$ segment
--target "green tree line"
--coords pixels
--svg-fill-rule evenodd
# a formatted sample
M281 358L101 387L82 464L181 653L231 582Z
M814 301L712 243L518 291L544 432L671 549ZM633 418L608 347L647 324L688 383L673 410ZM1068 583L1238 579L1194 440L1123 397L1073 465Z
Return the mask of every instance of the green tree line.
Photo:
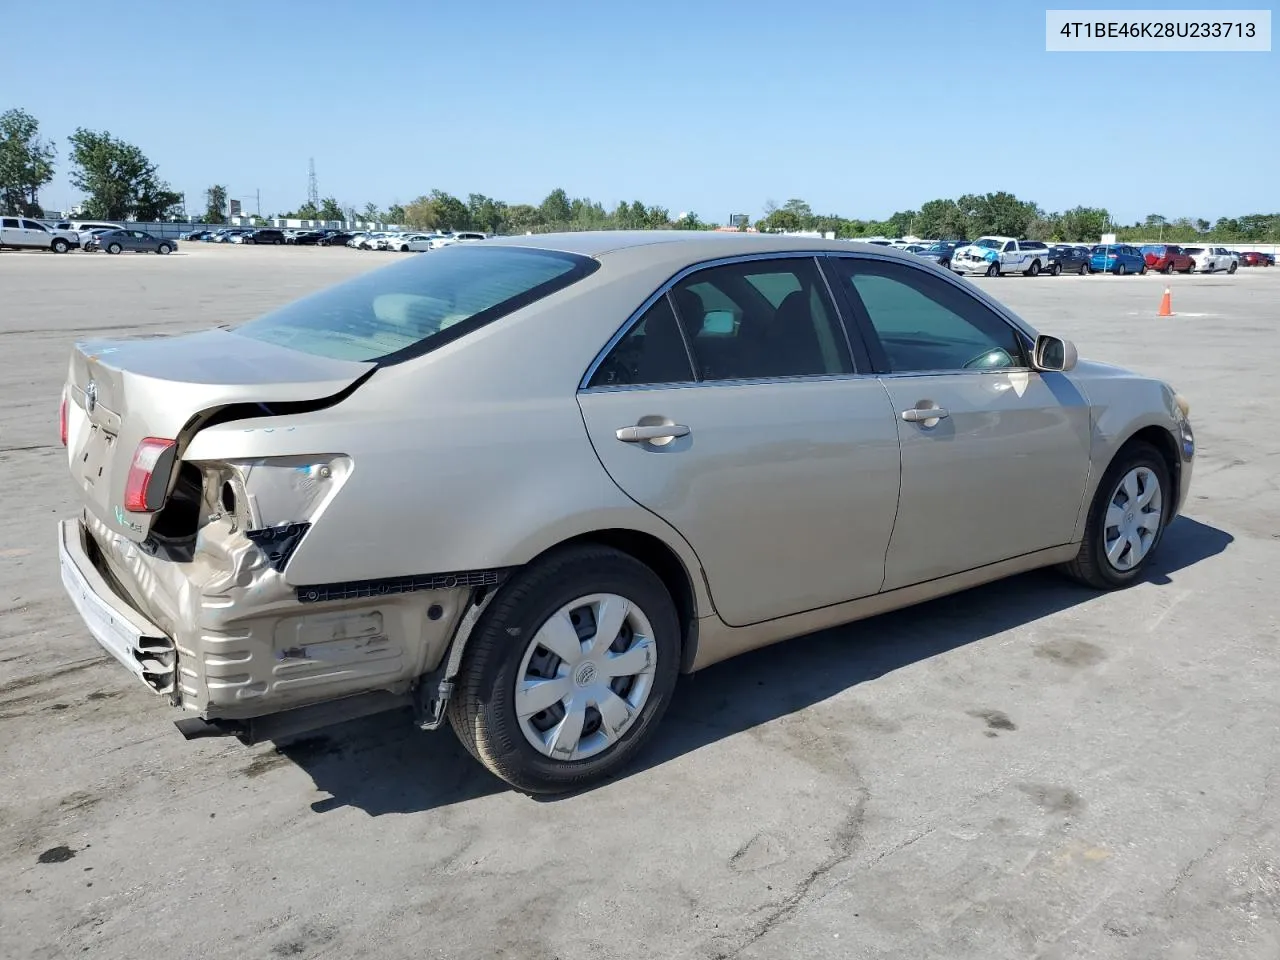
M967 194L955 199L936 199L923 204L919 210L903 210L884 220L849 219L836 215L817 215L805 201L793 198L780 207L770 201L756 227L763 231L800 230L829 231L842 238L877 236L971 240L987 234L1057 242L1096 242L1103 233L1114 232L1119 240L1164 240L1170 242L1208 241L1280 243L1280 213L1250 215L1234 218L1221 218L1214 222L1202 219L1180 218L1172 220L1154 214L1130 225L1116 223L1106 208L1080 206L1061 212L1047 212L1034 202L1021 200L1006 191L981 195Z
M755 226L762 231L824 231L843 238L883 235L965 240L992 234L1049 241L1096 242L1101 234L1112 231L1122 240L1261 242L1280 243L1280 214L1257 214L1209 220L1151 215L1130 225L1117 224L1106 208L1080 206L1061 212L1048 212L1035 203L1003 191L927 201L917 210L903 210L883 220L816 214L806 201L791 198L780 206L769 200ZM438 189L383 211L370 202L360 212L330 197L279 216L309 220L386 222L430 230L481 230L490 234L615 229L707 229L715 227L692 212L674 217L668 208L636 200L620 202L610 208L587 197L572 198L559 187L537 204L513 203L473 192L464 199ZM104 132L78 128L68 139L71 183L86 193L85 215L97 219L167 220L183 214L183 198L158 176L157 168L138 147ZM40 137L38 120L19 108L0 113L0 211L41 216L38 193L54 177L55 145ZM224 223L229 191L217 183L205 191L204 222Z

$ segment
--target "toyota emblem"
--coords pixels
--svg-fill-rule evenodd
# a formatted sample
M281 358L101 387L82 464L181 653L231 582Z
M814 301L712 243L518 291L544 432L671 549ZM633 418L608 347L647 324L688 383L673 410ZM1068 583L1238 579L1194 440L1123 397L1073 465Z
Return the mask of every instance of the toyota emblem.
M85 391L85 399L86 411L91 414L95 410L97 401L97 389L96 382L91 379L87 385Z

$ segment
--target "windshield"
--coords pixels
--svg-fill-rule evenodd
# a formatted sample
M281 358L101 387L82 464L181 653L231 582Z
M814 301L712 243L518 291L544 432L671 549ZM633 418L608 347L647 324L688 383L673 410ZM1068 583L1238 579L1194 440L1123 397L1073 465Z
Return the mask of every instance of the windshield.
M983 238L973 242L972 246L975 246L990 249L1000 249L1002 245L1002 241L997 240L990 238Z
M566 253L505 246L461 245L366 274L285 306L238 327L237 334L334 359L393 362L423 353L586 277L599 266L593 259Z

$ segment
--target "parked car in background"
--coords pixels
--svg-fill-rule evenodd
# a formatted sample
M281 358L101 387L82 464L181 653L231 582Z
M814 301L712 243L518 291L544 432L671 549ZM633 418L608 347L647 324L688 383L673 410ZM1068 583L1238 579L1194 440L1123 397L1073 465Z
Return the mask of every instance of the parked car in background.
M1091 252L1088 247L1076 244L1059 243L1052 245L1049 249L1049 255L1053 267L1052 271L1055 275L1065 272L1084 275L1090 272L1090 262Z
M1149 270L1169 274L1176 272L1183 273L1191 273L1195 268L1195 261L1179 245L1158 243L1143 245L1139 249L1143 256Z
M64 253L81 246L81 239L78 233L70 229L51 228L33 219L16 216L0 216L0 248L7 247L23 249L38 249L49 250L55 253Z
M963 244L963 241L939 241L924 249L919 254L922 258L938 264L943 268L950 269L952 257L956 249Z
M296 245L317 245L321 239L325 236L325 232L318 230L304 230L295 232L292 238L286 238L286 242Z
M199 230L181 234L178 239L188 241L200 241L207 240L213 231L205 230Z
M96 252L99 248L98 239L102 234L115 232L118 228L95 228L82 234L83 239L82 248L85 252Z
M397 237L395 241L389 245L389 249L400 252L423 252L430 249L430 235L421 233L408 233Z
M1027 276L1036 276L1049 264L1047 245L1036 241L1021 241L1010 237L990 236L981 237L969 244L956 249L951 260L951 270L963 274L984 274L988 276L997 276L1013 272L1021 272Z
M104 231L98 234L96 240L97 246L109 254L119 254L125 251L144 253L152 252L163 255L171 253L175 247L175 241L157 237L147 232L139 230L127 230Z
M1254 251L1246 251L1239 254L1239 264L1242 266L1274 266L1275 262L1275 255Z
M467 243L481 241L487 239L487 235L481 232L471 231L461 231L433 236L430 245L430 249L434 250L457 243Z
M1146 274L1148 267L1144 256L1137 248L1127 244L1116 244L1108 245L1101 244L1093 246L1090 261L1091 272L1112 273L1117 275L1134 274Z
M1203 273L1212 273L1221 270L1232 274L1239 267L1239 260L1223 247L1211 246L1184 247L1184 252L1193 262L1192 271Z
M331 231L326 233L317 241L317 245L324 246L343 246L348 245L353 238L353 234L341 231Z
M103 229L124 229L123 225L104 221L69 221L65 220L56 224L55 230L69 230L74 232L78 235L82 249L93 231Z
M282 230L274 228L261 228L252 231L245 236L244 242L259 245L283 245L286 239Z
M520 790L538 793L585 789L622 770L651 739L685 674L762 646L1054 564L1097 590L1144 582L1166 529L1187 502L1196 452L1187 403L1163 380L1079 358L1072 343L1043 333L984 292L908 255L836 241L670 231L617 236L589 233L510 237L401 260L235 327L153 339L82 342L71 350L60 419L78 510L58 525L61 580L93 636L148 691L181 709L186 735L236 735L249 744L394 707L428 730L449 722L473 757ZM405 429L428 410L433 429Z

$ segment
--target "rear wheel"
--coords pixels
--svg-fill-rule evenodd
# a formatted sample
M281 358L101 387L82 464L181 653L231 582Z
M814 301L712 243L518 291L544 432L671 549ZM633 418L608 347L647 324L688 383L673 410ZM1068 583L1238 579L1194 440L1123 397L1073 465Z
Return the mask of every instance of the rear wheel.
M1062 567L1065 573L1078 581L1099 589L1114 589L1130 585L1141 576L1162 536L1167 515L1166 503L1173 495L1168 467L1160 453L1149 444L1136 440L1123 448L1105 473L1092 502L1083 539L1077 557Z
M1144 262L1138 271L1139 275L1144 275L1149 271L1147 266Z
M1039 260L1034 260L1026 272L1025 273L1026 276L1035 277L1040 273L1041 267Z
M113 242L107 248L107 252L112 255L117 255L121 253L122 249L121 244Z
M160 255L167 255L171 252L171 248L169 244L165 243L161 243L157 248L157 253Z
M679 668L679 622L673 602L659 577L638 560L612 549L592 546L563 550L532 565L504 587L480 620L465 652L462 668L449 708L450 722L462 743L485 767L517 788L532 793L555 793L590 786L619 771L646 743L670 702Z
M1079 270L1079 275L1087 275L1092 272L1090 264L1086 261L1087 262L1082 263Z
M1228 269L1227 273L1232 274L1238 269L1238 264L1233 260Z
M1050 269L1050 275L1056 277L1062 273L1062 267L1060 263L1053 263Z

